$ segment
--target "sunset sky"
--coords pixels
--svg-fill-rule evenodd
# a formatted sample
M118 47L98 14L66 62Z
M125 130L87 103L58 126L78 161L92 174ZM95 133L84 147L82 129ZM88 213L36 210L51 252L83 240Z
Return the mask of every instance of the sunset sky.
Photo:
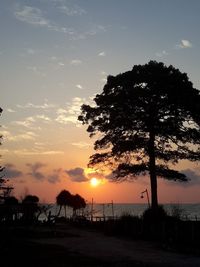
M41 201L54 202L56 196L62 189L66 189L73 193L78 193L90 202L93 197L95 202L139 202L144 203L146 199L140 199L140 192L149 187L149 178L140 177L132 183L112 183L99 174L92 173L87 168L88 159L93 152L93 143L95 139L90 139L84 126L77 122L77 117L80 112L80 106L84 103L91 103L94 96L102 91L107 75L113 75L130 70L136 64L144 64L151 60L163 61L167 66L171 64L182 71L187 73L195 88L200 89L200 36L199 32L200 20L200 0L195 0L95 0L1 0L0 5L0 74L1 106L3 110L1 118L1 133L4 137L1 149L1 165L6 167L5 174L15 188L14 193L18 198L27 193L39 195ZM192 178L188 184L181 184L159 180L158 193L160 202L200 202L200 164L193 165L182 161L177 167ZM100 179L99 185L93 187L88 181L93 177Z

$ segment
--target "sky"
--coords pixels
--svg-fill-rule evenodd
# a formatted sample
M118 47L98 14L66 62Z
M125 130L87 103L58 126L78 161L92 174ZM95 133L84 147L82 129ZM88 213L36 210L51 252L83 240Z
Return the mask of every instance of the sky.
M6 167L5 175L14 187L14 193L19 199L28 193L37 195L44 202L55 202L56 195L63 189L82 195L89 203L93 197L94 202L106 203L112 201L116 202L144 203L146 199L140 199L140 193L146 189L150 189L148 177L139 177L131 183L112 183L101 174L87 168L89 158L94 152L93 148L94 138L89 138L85 126L81 125L77 120L82 103L92 104L92 100L97 93L101 93L108 75L116 75L132 69L133 65L147 63L151 60L161 61L168 65L172 65L181 71L187 73L195 88L200 89L199 73L200 69L200 37L199 33L200 17L200 0L100 0L1 0L0 5L0 83L1 101L0 105L3 109L0 121L3 138L1 149L1 165ZM177 168L190 176L191 180L188 184L158 180L158 194L160 203L184 202L200 203L200 164L191 164L185 161L180 163ZM99 185L95 187L91 185L89 181L93 176L99 179Z

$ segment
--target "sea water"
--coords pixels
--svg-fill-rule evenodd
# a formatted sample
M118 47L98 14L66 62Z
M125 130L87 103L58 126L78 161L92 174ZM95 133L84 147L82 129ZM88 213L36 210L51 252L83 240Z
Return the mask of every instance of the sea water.
M82 211L84 215L89 216L92 214L95 217L100 217L104 216L108 217L110 216L119 217L123 215L142 216L143 212L148 208L148 204L124 203L88 203L85 209ZM193 204L189 204L183 203L185 204L175 203L171 203L169 204L162 204L164 208L167 212L168 214L172 214L174 209L176 209L179 213L183 219L200 220L200 203ZM51 215L55 216L58 214L59 208L56 204L51 204L49 210L50 212L51 210ZM66 213L67 217L71 217L73 212L71 208L70 207L66 207ZM64 207L61 211L60 216L64 216Z

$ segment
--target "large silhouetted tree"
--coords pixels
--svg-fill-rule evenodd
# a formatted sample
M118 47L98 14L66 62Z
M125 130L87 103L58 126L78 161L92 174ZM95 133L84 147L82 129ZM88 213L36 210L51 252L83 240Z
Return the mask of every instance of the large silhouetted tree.
M159 63L155 61L151 61L147 64L143 65L135 65L132 70L115 76L109 76L101 94L97 94L94 99L96 106L82 105L82 113L78 118L84 124L88 124L87 130L91 136L98 134L98 140L95 141L94 146L95 150L101 150L101 153L96 153L90 157L90 167L98 164L109 165L113 171L113 179L117 181L130 180L140 174L145 174L149 173L151 186L151 198L152 208L156 209L158 205L157 192L157 177L162 177L170 180L187 181L188 177L178 171L170 168L180 160L188 160L195 161L200 159L200 92L193 87L186 74L181 72L172 66L167 67L163 63Z

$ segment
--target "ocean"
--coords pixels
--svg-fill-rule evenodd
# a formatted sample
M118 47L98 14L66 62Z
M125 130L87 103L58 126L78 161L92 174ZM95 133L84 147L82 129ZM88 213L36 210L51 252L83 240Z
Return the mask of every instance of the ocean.
M110 216L119 217L123 215L126 215L141 216L145 210L145 209L149 208L147 204L124 203L105 203L101 204L97 203L92 204L87 204L86 208L82 211L85 215L90 216L91 214L92 209L93 211L93 217L104 217L102 216L108 217ZM162 204L164 208L168 213L168 214L172 214L174 212L178 212L181 216L183 219L200 220L200 203L192 204L188 204L173 203L169 204ZM51 208L47 212L51 211L51 215L53 215L54 216L58 214L59 207L55 204L51 204ZM68 207L66 209L67 217L71 217L72 215L72 209ZM64 216L64 209L62 209L61 212L60 216ZM45 215L41 215L41 219L45 219Z

